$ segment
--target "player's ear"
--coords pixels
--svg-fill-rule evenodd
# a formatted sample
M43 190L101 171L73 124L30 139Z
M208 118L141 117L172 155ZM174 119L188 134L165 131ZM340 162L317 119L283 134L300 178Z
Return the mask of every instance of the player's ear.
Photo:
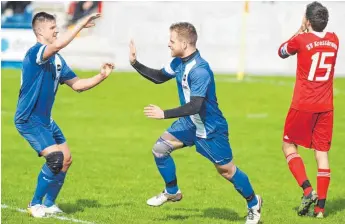
M42 28L40 27L36 27L35 30L36 35L38 36L42 36Z
M187 47L188 44L186 40L183 40L182 45L182 46L184 50L188 48Z

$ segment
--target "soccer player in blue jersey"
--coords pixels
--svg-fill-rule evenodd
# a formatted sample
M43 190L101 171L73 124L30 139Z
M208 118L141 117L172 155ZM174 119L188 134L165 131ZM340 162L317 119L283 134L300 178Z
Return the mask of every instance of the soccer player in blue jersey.
M248 206L247 224L258 223L260 219L261 213L262 200L260 196L255 194L246 174L237 167L233 161L232 151L229 143L228 134L228 124L218 106L215 89L214 75L207 61L203 59L196 47L197 37L197 33L195 28L192 24L185 22L172 24L170 28L170 40L168 45L171 50L172 61L161 70L152 69L138 62L136 55L136 49L133 41L130 42L130 62L135 69L145 78L157 84L163 83L171 79L176 78L179 97L181 106L173 109L163 110L154 105L150 105L144 108L144 112L147 117L157 119L163 119L178 118L167 131L163 133L154 145L152 151L158 169L165 183L165 188L163 192L149 199L146 203L151 206L159 206L168 201L178 201L182 199L182 194L177 182L174 162L170 154L175 150L183 147L195 145L198 152L211 161L222 176L233 184L236 190L246 199Z
M15 117L15 125L20 134L27 140L38 155L44 157L46 161L39 173L36 189L33 197L28 206L28 212L34 217L43 217L47 214L63 212L55 203L55 201L63 185L66 173L72 162L71 154L65 138L62 132L51 116L51 112L57 90L59 84L66 84L74 90L78 92L87 90L97 85L107 78L115 66L109 63L102 65L100 73L90 78L81 79L72 71L63 58L58 52L69 44L82 29L94 26L94 20L100 17L100 14L95 13L85 18L72 29L57 38L58 31L56 25L56 20L54 16L44 12L40 12L35 15L32 21L32 27L37 39L37 43L28 50L23 60L20 92ZM45 195L45 202L42 201Z

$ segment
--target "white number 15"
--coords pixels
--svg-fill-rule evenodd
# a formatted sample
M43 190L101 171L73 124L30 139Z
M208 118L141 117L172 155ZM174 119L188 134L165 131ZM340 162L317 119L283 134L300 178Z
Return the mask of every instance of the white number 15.
M319 65L318 68L323 68L327 69L327 71L325 75L321 77L317 77L316 76L315 81L327 81L329 78L330 73L332 68L332 64L325 64L325 61L326 57L332 57L335 55L334 52L322 52L321 55L321 60ZM316 71L320 56L320 52L316 53L312 56L312 65L311 65L308 77L309 82L310 81L314 81L315 71Z

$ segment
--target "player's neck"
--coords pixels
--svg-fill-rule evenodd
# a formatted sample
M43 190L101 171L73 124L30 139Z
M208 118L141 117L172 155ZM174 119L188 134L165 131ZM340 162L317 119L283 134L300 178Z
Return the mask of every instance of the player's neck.
M196 52L198 50L195 48L190 48L192 49L188 49L185 53L184 51L184 55L180 58L187 58Z
M308 32L311 33L322 33L325 31L317 32L319 31L314 31L311 26L309 27L308 28Z
M309 33L316 32L312 29L311 25L310 27L307 28L309 29L307 29Z
M320 37L324 37L325 33L324 35L325 31L320 31L322 32L314 31L311 27L309 28L308 29L308 33L314 33L315 35Z
M38 42L44 45L49 45L50 43L43 38L37 38L37 42Z

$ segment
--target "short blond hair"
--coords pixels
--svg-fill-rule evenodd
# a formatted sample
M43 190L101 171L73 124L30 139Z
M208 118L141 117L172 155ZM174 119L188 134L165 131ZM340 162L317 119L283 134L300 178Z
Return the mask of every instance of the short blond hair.
M170 31L175 31L178 35L178 36L187 39L190 45L196 46L196 44L198 36L195 28L191 23L185 22L177 22L179 23L175 23L170 26Z

